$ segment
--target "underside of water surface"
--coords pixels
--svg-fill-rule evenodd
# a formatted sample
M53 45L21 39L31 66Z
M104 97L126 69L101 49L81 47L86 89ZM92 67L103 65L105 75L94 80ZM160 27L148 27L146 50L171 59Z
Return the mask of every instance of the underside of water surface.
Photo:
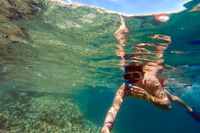
M121 24L121 15L114 13L110 13L102 9L87 6L73 5L65 5L47 0L24 0L23 2L19 0L0 0L0 100L0 132L14 132L12 133L27 132L100 132L107 110L112 103L113 98L118 87L123 83L121 66L122 56L116 55L117 51L119 52L120 44L115 34ZM155 15L143 16L123 16L127 29L124 51L127 58L126 63L129 63L129 59L137 52L135 48L138 44L144 43L148 44L157 43L164 43L163 40L156 40L149 37L157 34L170 36L172 41L167 48L162 53L162 63L158 64L163 68L157 72L157 76L169 80L169 84L176 90L187 84L193 85L176 94L190 105L200 111L200 104L199 106L200 95L199 85L200 79L200 23L199 18L200 16L198 0L194 0L184 5L187 9L178 13L166 14L169 18L168 22L163 22L156 19ZM173 108L170 112L163 111L146 102L132 99L127 99L123 105L116 122L113 132L120 133L143 132L147 132L155 133L159 132L166 133L173 132L182 133L187 132L198 133L200 130L200 125L188 115L182 107L172 104ZM145 47L146 53L142 53L142 60L153 61L157 60L157 58L154 45L149 47ZM170 90L167 85L166 89Z

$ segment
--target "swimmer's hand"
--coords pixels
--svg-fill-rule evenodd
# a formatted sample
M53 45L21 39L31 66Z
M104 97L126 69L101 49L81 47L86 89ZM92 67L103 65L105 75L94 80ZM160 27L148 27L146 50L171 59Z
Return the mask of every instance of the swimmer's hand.
M154 94L155 95L152 95L146 92L147 91L139 87L135 86L134 85L131 89L130 87L130 94L129 92L130 96L131 96L135 98L142 99L146 100L150 102L156 106L165 110L170 110L171 108L171 106L168 98L165 92L161 89L157 89Z
M108 127L104 126L103 127L101 131L101 133L110 133L110 129Z
M139 99L150 100L148 99L152 96L146 92L147 91L139 87L136 86L132 86L134 87L130 88L132 98L133 97Z

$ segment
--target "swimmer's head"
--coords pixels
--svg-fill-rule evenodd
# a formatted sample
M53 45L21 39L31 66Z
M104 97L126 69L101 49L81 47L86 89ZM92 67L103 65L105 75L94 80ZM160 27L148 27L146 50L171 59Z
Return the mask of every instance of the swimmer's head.
M141 78L144 74L143 70L143 66L128 65L130 66L125 66L125 72L124 76L123 76L125 80L126 80L130 83L134 83L140 80Z

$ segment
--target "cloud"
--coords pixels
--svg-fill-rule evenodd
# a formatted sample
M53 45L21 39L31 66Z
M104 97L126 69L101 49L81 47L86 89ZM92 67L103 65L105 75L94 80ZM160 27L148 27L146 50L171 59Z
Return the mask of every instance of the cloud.
M108 0L106 1L113 2L118 1L116 0Z

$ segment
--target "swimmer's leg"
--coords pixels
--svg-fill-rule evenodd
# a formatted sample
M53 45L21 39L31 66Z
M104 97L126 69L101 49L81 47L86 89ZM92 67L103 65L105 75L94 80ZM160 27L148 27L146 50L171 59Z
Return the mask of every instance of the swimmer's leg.
M196 111L191 107L188 105L178 97L173 95L170 93L165 89L165 93L166 93L170 101L180 105L186 108L188 113L191 114L196 121L200 122L200 113Z
M178 97L173 95L170 93L165 89L165 92L170 101L180 105L186 108L189 113L193 111L194 110L183 101Z

